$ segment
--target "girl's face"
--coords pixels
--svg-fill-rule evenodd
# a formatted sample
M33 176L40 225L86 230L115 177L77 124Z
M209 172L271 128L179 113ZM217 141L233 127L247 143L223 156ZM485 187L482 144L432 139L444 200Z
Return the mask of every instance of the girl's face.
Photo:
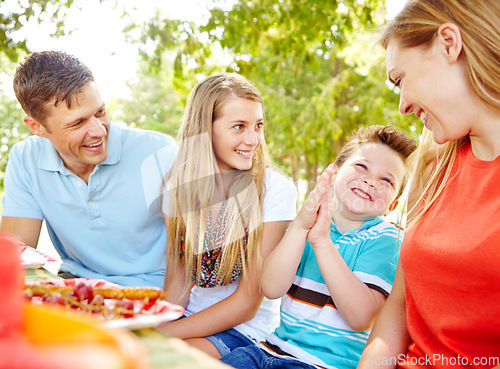
M448 56L446 46L438 34L430 47L418 47L404 48L400 46L397 40L390 41L387 48L386 66L389 80L401 89L399 110L403 114L415 114L433 134L435 142L440 144L463 137L470 133L473 114L473 110L470 105L471 89L466 78L463 62L461 58L451 63Z
M399 154L387 146L379 143L364 143L355 150L338 170L335 181L333 206L336 212L345 219L353 221L364 221L386 214L397 195L404 179L405 165Z
M263 108L261 103L254 101L232 96L222 106L220 116L213 122L212 129L212 143L218 166L220 171L237 169L238 170L249 170L252 168L253 158L256 148L264 141L263 122Z

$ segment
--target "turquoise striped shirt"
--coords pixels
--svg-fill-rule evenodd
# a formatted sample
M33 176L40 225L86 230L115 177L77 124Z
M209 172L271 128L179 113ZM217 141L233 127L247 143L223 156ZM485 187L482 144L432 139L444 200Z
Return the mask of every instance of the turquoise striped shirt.
M280 325L272 334L268 335L266 346L269 352L275 354L284 352L306 362L327 368L355 368L371 331L356 332L351 329L336 308L321 274L312 246L307 242L295 279L290 289L282 299ZM399 247L403 235L391 224L378 217L364 223L360 228L341 234L332 221L330 232L330 236L342 257L355 276L370 287L387 296L391 290L399 254Z

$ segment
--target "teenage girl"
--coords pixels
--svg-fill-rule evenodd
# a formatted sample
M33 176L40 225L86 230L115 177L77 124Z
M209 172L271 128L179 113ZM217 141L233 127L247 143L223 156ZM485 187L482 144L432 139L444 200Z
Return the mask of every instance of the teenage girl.
M290 222L296 215L296 190L293 183L273 167L269 160L264 138L264 125L265 121L262 96L253 84L240 75L223 73L211 76L198 83L190 94L179 136L179 151L177 159L165 180L164 211L168 237L167 246L167 272L165 282L166 300L186 307L185 318L164 325L161 329L167 334L184 339L190 344L218 358L236 348L263 340L266 334L273 330L279 319L279 301L264 300L259 288L258 277L260 264L278 244Z

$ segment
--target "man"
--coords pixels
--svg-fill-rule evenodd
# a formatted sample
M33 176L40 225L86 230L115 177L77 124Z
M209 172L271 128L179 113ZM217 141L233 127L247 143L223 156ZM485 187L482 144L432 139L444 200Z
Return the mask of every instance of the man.
M0 231L15 235L28 245L36 247L44 219L51 240L62 260L60 273L67 277L99 278L124 285L138 285L163 286L166 258L166 235L165 226L159 210L162 177L170 167L176 154L175 142L171 137L155 132L126 128L111 123L106 108L91 71L76 58L63 52L48 51L32 53L17 69L14 79L14 88L16 96L27 116L23 120L34 135L15 145L10 152L4 181L5 193L3 198Z

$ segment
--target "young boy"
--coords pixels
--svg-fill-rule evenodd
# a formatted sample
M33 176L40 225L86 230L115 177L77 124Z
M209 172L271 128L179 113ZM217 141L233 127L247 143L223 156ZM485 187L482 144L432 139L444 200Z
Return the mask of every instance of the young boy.
M392 287L402 236L398 229L381 218L397 205L396 199L404 187L405 177L405 162L417 146L413 140L389 126L371 126L358 132L342 149L335 162L326 169L318 179L315 189L309 194L302 208L282 240L264 263L261 278L261 288L266 297L273 299L282 297L280 326L266 338L266 342L237 349L224 357L222 361L236 368L313 368L317 366L327 368L355 368L368 337L370 328Z

